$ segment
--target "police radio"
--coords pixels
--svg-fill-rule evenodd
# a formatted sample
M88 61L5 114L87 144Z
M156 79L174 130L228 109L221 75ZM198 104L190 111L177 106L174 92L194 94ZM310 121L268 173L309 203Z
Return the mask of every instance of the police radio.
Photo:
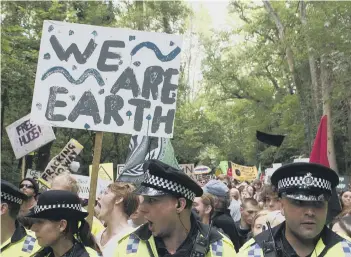
M205 237L201 236L200 230L198 233L195 242L194 246L190 255L190 257L205 257L208 251L209 245L209 236L212 226L212 222L211 220L207 234Z
M270 227L270 222L267 221L266 223L270 236L271 240L267 241L263 241L263 245L262 249L263 251L264 257L283 257L283 252L281 248L277 245L274 239L271 226Z

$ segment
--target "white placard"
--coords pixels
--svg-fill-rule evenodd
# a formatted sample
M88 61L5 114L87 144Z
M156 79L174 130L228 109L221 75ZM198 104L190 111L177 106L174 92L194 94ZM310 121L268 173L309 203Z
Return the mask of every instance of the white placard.
M80 198L85 199L89 199L90 183L90 178L89 176L77 175L72 175L77 181L78 187L79 189L78 194ZM106 190L107 186L112 183L112 182L108 180L98 179L97 183L96 194L96 198L102 193Z
M181 36L162 33L155 33L125 29L102 27L53 21L44 21L32 105L31 118L40 124L50 124L54 126L120 133L155 136L169 138L173 136L173 129L175 114L180 62L180 56L182 40Z
M189 175L193 174L194 170L194 164L179 164L179 165L182 169L182 171L188 175Z
M10 140L16 159L18 159L24 156L46 144L56 139L55 135L51 126L45 125L39 125L35 123L30 121L30 113L24 117L18 120L10 125L6 127L6 131Z
M37 181L38 181L38 178L40 178L41 172L36 170L31 169L27 169L26 176L26 178L31 178Z

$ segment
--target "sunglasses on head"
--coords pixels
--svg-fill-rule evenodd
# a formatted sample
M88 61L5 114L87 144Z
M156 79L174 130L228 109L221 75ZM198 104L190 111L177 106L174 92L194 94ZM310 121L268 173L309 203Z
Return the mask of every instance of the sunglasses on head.
M19 188L23 188L24 187L33 189L34 187L31 185L25 184L21 184Z

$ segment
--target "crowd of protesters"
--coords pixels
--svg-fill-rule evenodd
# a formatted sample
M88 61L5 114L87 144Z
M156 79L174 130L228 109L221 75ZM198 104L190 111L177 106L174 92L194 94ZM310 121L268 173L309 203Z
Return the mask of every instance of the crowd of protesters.
M78 198L78 184L68 170L56 177L52 182L50 190L39 195L39 187L37 182L30 178L22 179L18 188L2 179L1 206L2 215L1 220L1 252L6 253L2 256L41 256L45 257L74 256L129 256L119 253L120 247L126 247L128 253L137 253L129 243L149 238L148 232L155 236L153 242L159 256L188 256L192 253L185 251L179 255L176 246L172 254L168 249L175 245L180 247L176 238L169 241L165 239L175 231L184 231L182 246L189 247L194 244L197 234L194 229L195 219L203 230L207 229L209 238L227 249L226 254L217 256L234 256L246 243L268 229L267 225L273 228L285 221L285 216L282 210L281 198L275 187L258 180L240 182L226 175L221 175L214 179L203 175L195 181L181 177L174 177L180 183L189 184L188 188L194 192L203 191L192 198L188 198L181 194L176 194L171 190L157 190L145 187L143 194L135 194L136 186L130 183L120 182L111 183L97 199L91 229L85 219L88 215L82 200ZM351 234L351 190L340 193L342 211L328 227L345 239L350 240ZM176 215L172 215L172 204L157 208L160 200L155 196L166 196L177 195L176 208ZM168 172L169 168L160 168L156 162L156 172ZM148 240L146 249L151 254ZM184 202L180 200L182 196L186 197ZM149 210L145 205L154 206ZM215 243L210 249L216 249Z

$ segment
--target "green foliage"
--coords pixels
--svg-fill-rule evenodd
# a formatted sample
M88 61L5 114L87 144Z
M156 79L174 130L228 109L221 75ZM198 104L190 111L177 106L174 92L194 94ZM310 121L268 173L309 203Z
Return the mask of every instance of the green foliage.
M181 2L175 1L166 4L162 2L137 2L121 1L117 3L112 1L88 1L68 2L64 1L6 2L2 1L1 6L3 17L1 24L2 28L1 48L2 52L1 65L2 104L1 143L1 154L2 178L17 183L20 179L21 173L4 128L8 125L29 113L31 105L43 20L54 20L86 24L104 26L138 28L153 31L173 33L180 33L184 31L186 18L190 13L189 9ZM51 158L58 154L71 138L78 140L85 148L78 158L84 175L88 175L88 166L92 163L94 144L94 133L87 131L62 128L55 128L56 140L48 149ZM117 164L124 163L128 153L129 135L104 133L101 163L113 162L116 171ZM36 152L34 169L39 165L43 166L43 160ZM139 8L140 4L144 6L144 10Z

